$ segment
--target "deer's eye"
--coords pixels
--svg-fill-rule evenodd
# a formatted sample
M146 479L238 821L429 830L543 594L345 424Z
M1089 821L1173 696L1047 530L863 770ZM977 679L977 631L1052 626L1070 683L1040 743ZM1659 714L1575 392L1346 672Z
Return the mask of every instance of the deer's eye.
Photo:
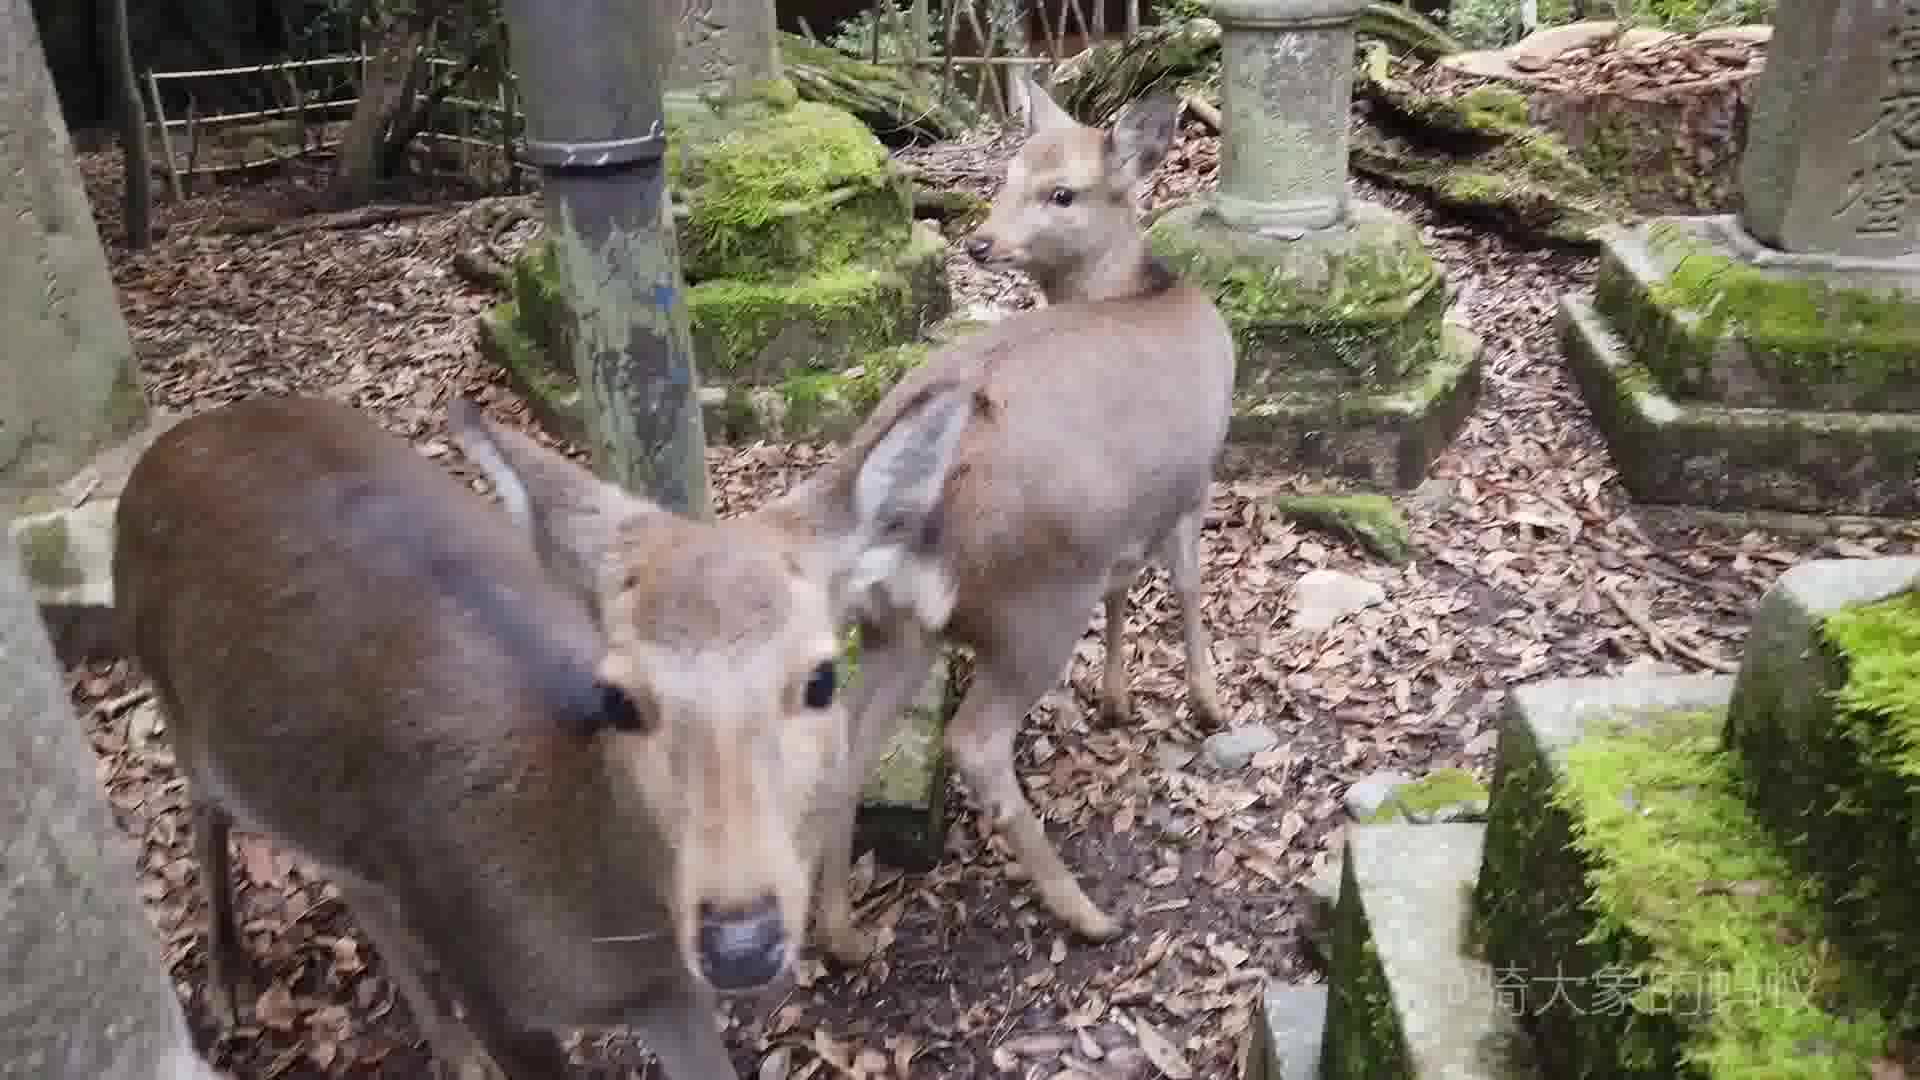
M1069 188L1062 186L1057 186L1050 191L1049 199L1054 205L1063 207L1070 206L1074 199L1074 192Z
M817 710L826 708L832 703L837 683L836 664L832 661L826 661L817 666L809 677L803 692L803 701L808 708Z

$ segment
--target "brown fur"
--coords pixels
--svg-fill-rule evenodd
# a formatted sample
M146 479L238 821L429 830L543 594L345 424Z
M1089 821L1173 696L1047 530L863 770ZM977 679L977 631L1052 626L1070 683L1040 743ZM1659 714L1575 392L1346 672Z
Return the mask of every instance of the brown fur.
M747 521L708 523L666 514L455 402L454 433L509 496L505 515L352 409L308 399L255 398L186 420L158 440L133 470L119 509L114 589L135 655L154 683L191 790L209 909L212 993L230 1016L250 1001L244 946L232 922L226 838L230 823L271 834L324 866L390 966L439 1056L470 1076L558 1076L565 1068L555 1029L632 1023L678 1080L734 1076L712 1023L713 988L700 961L700 925L770 910L786 943L780 973L803 938L815 852L807 820L820 788L845 772L844 705L808 706L804 688L821 664L836 660L846 568L861 558L883 577L890 565L858 507L830 507L836 528L802 536ZM908 524L927 516L944 472L968 393L930 389L870 451L855 477Z
M852 447L880 437L926 386L950 380L972 385L989 407L976 408L946 482L939 537L921 561L921 574L942 577L955 597L948 619L919 621L884 603L863 609L862 685L851 740L858 777L897 729L902 708L926 679L939 636L974 649L974 684L948 728L949 747L969 786L1007 837L1047 907L1082 935L1104 940L1121 927L1087 898L1048 841L1013 772L1013 731L1034 703L1063 676L1091 606L1104 600L1108 627L1104 711L1117 720L1129 712L1123 631L1128 588L1149 557L1166 563L1183 607L1190 708L1205 723L1220 722L1217 692L1200 613L1198 541L1213 469L1229 423L1235 360L1230 330L1206 294L1181 283L1148 253L1134 215L1131 191L1161 160L1172 136L1174 105L1170 98L1140 103L1109 132L1077 124L1037 87L1030 90L1035 125L985 223L968 245L976 260L1024 269L1041 284L1050 306L1008 318L932 357L879 404ZM819 936L829 950L850 962L865 954L870 943L852 928L846 881L853 813L851 797L838 810L822 865ZM787 497L791 507L803 505L836 481L829 475ZM1072 192L1068 206L1054 200L1055 187Z

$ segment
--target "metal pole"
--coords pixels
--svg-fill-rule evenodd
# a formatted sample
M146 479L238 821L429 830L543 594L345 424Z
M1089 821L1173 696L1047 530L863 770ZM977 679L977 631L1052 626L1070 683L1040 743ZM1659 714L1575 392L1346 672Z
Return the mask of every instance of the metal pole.
M525 121L525 158L541 169L548 242L554 246L564 295L577 323L574 351L598 468L606 477L679 513L702 517L710 515L696 365L666 186L663 87L675 42L678 8L665 0L571 0L563 5L536 0L506 0Z

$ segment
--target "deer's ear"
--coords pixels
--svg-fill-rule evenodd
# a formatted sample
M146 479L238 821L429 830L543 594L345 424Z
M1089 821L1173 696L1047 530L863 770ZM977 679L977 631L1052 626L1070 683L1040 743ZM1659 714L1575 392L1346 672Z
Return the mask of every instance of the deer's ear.
M1022 75L1020 81L1027 97L1030 129L1035 133L1078 126L1078 121L1055 101L1051 94L1029 75Z
M962 436L974 411L974 388L970 384L950 383L923 389L899 414L885 432L869 443L843 492L848 502L842 520L851 523L851 534L842 545L842 580L850 596L861 597L877 587L887 594L891 605L909 610L925 625L943 625L953 603L952 586L945 573L931 562L924 540L937 528L947 481Z
M1167 154L1173 141L1180 104L1170 93L1158 92L1132 104L1107 133L1106 146L1109 159L1115 171L1129 187L1152 174Z
M492 423L472 402L457 398L449 404L449 431L460 447L495 487L509 516L527 533L547 570L560 584L576 591L598 614L600 575L611 546L623 525L638 518L663 513L656 505L604 481L585 468L516 431Z

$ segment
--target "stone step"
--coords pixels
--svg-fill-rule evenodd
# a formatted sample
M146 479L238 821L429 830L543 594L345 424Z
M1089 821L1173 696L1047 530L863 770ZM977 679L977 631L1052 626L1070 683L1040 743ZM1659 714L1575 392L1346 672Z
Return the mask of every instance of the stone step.
M1914 793L1913 778L1920 769L1920 557L1816 560L1796 565L1780 577L1759 604L1729 708L1726 738L1741 760L1748 803L1784 844L1798 871L1825 883L1831 925L1857 966L1875 980L1878 994L1911 1009L1920 1001L1920 897L1909 884L1920 853L1920 797Z
M1332 971L1320 1075L1328 1080L1523 1080L1537 1076L1529 1043L1497 994L1494 973L1468 953L1469 897L1480 866L1486 826L1478 823L1353 825L1347 827L1342 883L1333 932Z
M1874 998L1829 945L1820 907L1765 828L1749 813L1735 778L1739 763L1722 743L1731 676L1668 676L1552 680L1514 688L1501 717L1500 746L1482 869L1474 898L1474 936L1499 980L1493 987L1531 1034L1545 1075L1557 1077L1827 1078L1863 1076L1890 1036Z

